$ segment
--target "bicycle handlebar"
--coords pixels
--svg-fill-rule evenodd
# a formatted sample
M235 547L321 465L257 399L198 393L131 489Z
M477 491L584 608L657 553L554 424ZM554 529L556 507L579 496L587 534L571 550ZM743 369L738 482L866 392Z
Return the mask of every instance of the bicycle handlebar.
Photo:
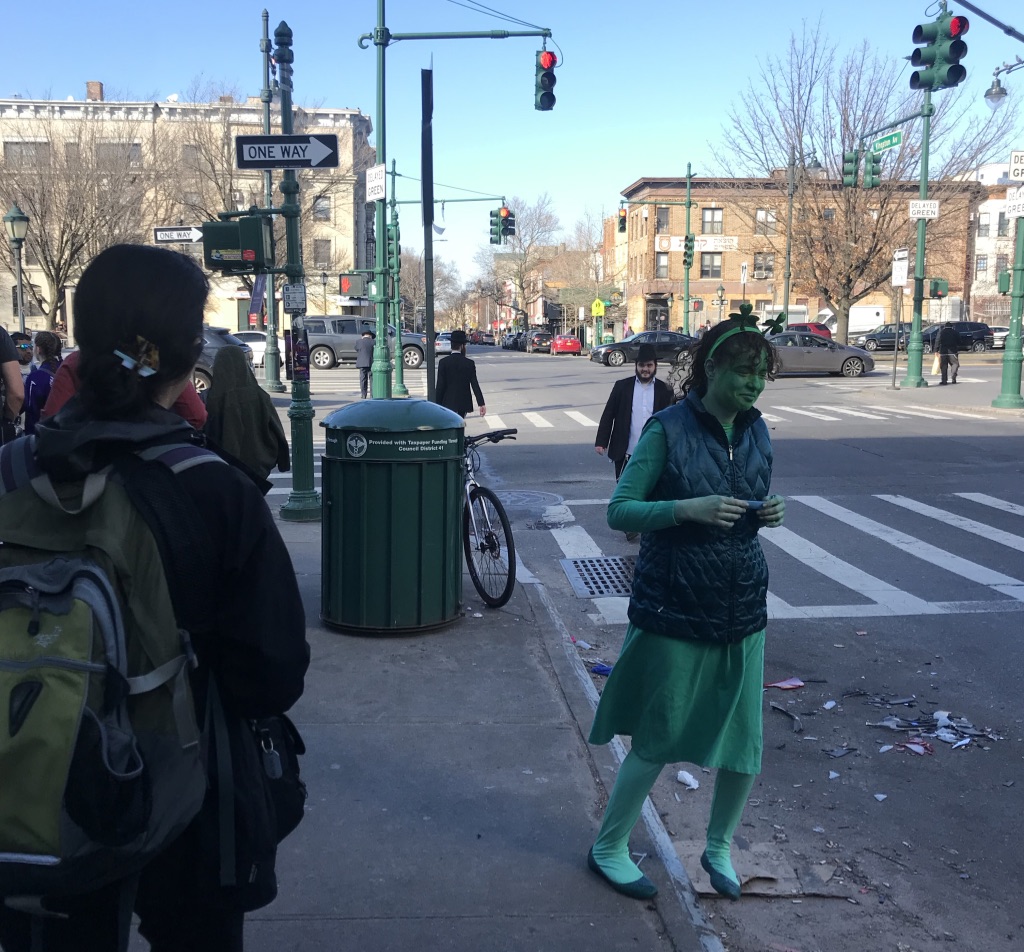
M487 441L487 442L496 443L504 439L515 439L518 432L517 428L508 428L488 432L474 436L467 436L465 439L465 445L467 449L472 448L481 443Z

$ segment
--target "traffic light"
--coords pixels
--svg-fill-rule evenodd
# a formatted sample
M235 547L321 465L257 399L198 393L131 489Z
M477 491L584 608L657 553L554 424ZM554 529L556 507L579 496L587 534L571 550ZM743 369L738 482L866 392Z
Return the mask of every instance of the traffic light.
M254 273L274 263L270 251L270 239L269 220L259 216L249 216L229 221L204 222L202 226L204 262L206 269L237 273Z
M627 229L627 210L624 208L619 208L618 213L618 233L626 233Z
M687 234L684 238L684 264L686 268L690 268L693 265L695 240L693 234Z
M509 208L504 207L500 210L501 214L501 234L504 244L507 238L516 234L515 225L515 215Z
M871 151L866 154L863 181L863 187L866 189L880 186L880 177L881 153Z
M703 310L704 304L703 299L697 299L692 302L692 310L695 312L699 312Z
M554 68L557 63L557 56L552 52L543 50L536 53L535 109L542 111L548 111L554 108L556 99L552 90L556 83Z
M843 187L848 187L855 188L857 184L860 156L860 151L843 152L843 176L842 183Z
M507 209L502 208L494 209L490 211L490 238L489 240L491 244L502 244L502 222L501 213Z
M948 280L935 278L930 280L930 291L929 296L932 298L940 299L948 296L949 291Z
M1011 273L1008 271L1002 271L997 276L997 292L1004 295L1010 293L1011 289Z
M400 271L401 256L400 237L400 230L397 222L386 226L387 238L387 264L388 270L392 275L397 276Z
M910 60L913 67L925 67L910 74L910 86L912 90L925 90L955 87L966 78L966 69L958 63L967 53L967 45L962 38L969 29L969 20L965 17L943 13L934 22L916 26L913 31L912 43L925 45L914 50Z

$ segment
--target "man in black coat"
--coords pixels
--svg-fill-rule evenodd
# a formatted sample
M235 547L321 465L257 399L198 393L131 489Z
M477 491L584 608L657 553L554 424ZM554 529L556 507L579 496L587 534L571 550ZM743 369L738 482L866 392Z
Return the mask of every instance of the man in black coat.
M366 399L368 395L375 342L375 334L368 329L363 331L361 337L355 343L356 366L360 373L360 383L361 399Z
M613 387L600 421L595 442L595 450L600 456L606 453L615 465L615 475L618 479L638 440L644 425L651 415L671 405L674 396L668 384L656 378L657 366L656 350L652 345L644 344L639 347L634 376L618 381Z
M936 349L940 356L941 385L947 385L947 376L950 371L952 378L951 383L956 385L959 366L958 354L960 347L959 335L951 322L946 322L937 335Z
M463 418L473 410L473 396L475 396L480 416L484 416L486 412L485 402L477 377L475 363L464 355L468 339L464 331L456 330L451 333L452 353L440 361L438 365L435 396L435 402L461 415Z

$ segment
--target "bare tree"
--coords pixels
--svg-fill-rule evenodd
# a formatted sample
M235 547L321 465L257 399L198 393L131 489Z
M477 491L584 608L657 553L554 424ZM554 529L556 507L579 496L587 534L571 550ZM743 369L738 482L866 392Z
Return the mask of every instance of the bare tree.
M837 315L837 337L847 339L849 307L886 283L890 274L892 251L901 246L914 247L916 239L907 216L907 201L917 197L915 184L922 152L922 121L917 118L903 125L903 145L884 153L882 185L873 189L841 188L843 153L859 148L863 135L921 109L921 94L909 91L905 65L878 57L865 42L841 58L837 45L826 37L819 23L792 36L786 53L764 59L746 91L730 111L716 156L725 173L775 177L781 202L785 202L786 175L778 172L788 164L791 146L795 150L798 166L792 237L794 288L822 296ZM982 195L970 175L979 165L1006 152L1018 126L1017 112L979 118L963 87L936 94L929 142L931 195L943 201L944 216L929 226L930 273L941 261L954 286L963 283L966 262L956 260L955 248L963 249L968 214L960 214ZM808 174L807 163L814 157L823 165L819 174Z
M580 308L584 308L589 323L590 306L596 298L606 299L615 288L614 282L605 273L601 253L602 221L587 213L575 222L567 239L557 254L545 268L547 284L557 290L559 303L563 306L564 312L572 315L571 324L575 326Z
M401 256L401 295L414 315L417 308L426 306L426 286L423 253L403 249ZM452 302L458 298L461 292L461 284L458 270L454 265L435 255L433 262L433 288L436 312L443 315L450 309Z

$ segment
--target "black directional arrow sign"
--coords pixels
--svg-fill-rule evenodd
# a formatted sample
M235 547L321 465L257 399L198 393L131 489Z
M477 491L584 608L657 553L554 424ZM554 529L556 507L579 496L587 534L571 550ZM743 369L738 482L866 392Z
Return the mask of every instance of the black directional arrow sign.
M337 167L339 163L338 139L336 135L327 134L307 135L236 136L236 165L240 169L309 168Z
M203 236L202 230L195 226L166 226L154 228L154 243L196 243L202 240Z

